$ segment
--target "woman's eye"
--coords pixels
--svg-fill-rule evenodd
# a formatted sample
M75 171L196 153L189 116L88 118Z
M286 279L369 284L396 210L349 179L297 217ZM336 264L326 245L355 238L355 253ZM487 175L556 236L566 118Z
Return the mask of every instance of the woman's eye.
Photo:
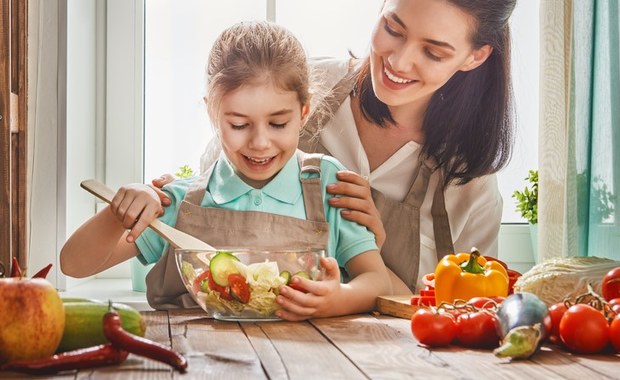
M432 53L429 49L425 49L425 54L432 60L437 61L441 61L442 59L443 58Z
M288 123L270 123L271 126L275 128L282 129L280 128L285 128Z
M387 22L385 22L384 27L385 31L392 36L396 37L400 37L401 35L401 34L397 32L389 26Z
M236 130L240 130L245 128L248 125L246 124L237 125L235 124L230 124L232 129Z

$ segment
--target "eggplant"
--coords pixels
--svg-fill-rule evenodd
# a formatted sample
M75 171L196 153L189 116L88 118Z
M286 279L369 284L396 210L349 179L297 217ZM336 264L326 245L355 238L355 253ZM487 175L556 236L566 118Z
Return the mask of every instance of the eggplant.
M512 359L527 359L535 353L548 333L547 329L550 324L550 318L546 304L535 294L527 292L519 292L509 296L500 304L496 313L496 325L498 333L501 339L501 345L494 350L494 354L499 357L508 357Z

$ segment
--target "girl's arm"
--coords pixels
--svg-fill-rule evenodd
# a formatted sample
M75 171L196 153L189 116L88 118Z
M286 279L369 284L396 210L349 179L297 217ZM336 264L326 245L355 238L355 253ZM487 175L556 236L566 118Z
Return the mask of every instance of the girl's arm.
M137 255L139 251L134 241L138 236L162 211L158 197L152 189L142 184L134 184L120 187L109 206L91 218L76 230L63 246L60 255L60 261L61 269L64 273L73 277L86 277L97 273Z
M60 266L63 273L69 276L80 278L96 274L130 258L136 256L139 252L135 243L128 243L126 239L127 231L114 215L109 205L97 214L89 219L74 232L64 245L60 253Z
M386 234L379 211L376 207L372 196L370 186L368 181L360 175L354 172L346 170L341 170L336 175L338 182L329 184L326 188L328 193L335 195L339 195L339 197L333 197L328 200L330 206L342 209L341 214L343 218L357 223L366 227L375 234L376 243L379 248L381 248L386 238Z

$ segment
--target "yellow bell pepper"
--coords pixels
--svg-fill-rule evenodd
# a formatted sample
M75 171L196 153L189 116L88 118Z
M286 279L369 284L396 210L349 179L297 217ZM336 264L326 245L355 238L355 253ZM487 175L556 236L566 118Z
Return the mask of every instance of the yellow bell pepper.
M492 260L486 260L474 247L471 253L462 253L451 255L446 255L438 264L435 271L435 291L436 305L446 302L452 303L458 299L467 301L474 297L480 296L487 297L500 296L505 297L508 293L508 275L506 270L499 262Z

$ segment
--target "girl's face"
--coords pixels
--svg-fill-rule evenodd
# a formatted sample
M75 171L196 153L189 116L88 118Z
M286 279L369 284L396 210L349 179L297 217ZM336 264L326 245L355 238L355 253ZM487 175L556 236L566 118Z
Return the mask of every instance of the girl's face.
M465 71L473 69L483 63L492 50L488 44L475 51L469 40L476 20L446 0L386 0L383 7L379 20L372 33L370 61L373 88L378 98L390 107L408 104L419 101L428 101L434 92L441 87L459 70Z
M263 81L255 84L245 85L223 96L220 103L217 118L218 130L223 150L239 176L247 183L255 187L262 187L279 172L293 155L297 147L303 119L309 108L301 105L296 92L279 90L269 81Z

